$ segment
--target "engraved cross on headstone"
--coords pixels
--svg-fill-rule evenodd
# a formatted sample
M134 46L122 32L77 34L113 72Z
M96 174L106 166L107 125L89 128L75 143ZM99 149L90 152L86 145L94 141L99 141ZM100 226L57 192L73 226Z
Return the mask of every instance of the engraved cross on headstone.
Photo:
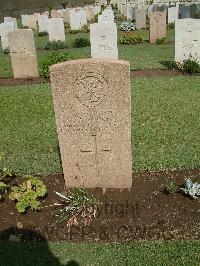
M98 157L100 152L103 153L111 152L112 151L108 148L109 149L99 149L97 142L97 135L91 135L91 136L94 140L94 142L93 149L84 150L86 149L79 150L83 153L92 153L94 154L95 164L97 171L97 175L99 178L99 159Z

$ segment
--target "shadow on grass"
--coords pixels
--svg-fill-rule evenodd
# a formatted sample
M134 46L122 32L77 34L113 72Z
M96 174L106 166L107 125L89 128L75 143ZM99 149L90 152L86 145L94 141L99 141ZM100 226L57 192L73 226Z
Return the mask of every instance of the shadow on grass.
M175 65L174 61L160 61L159 63L166 67L166 68L170 70L171 68L171 70L174 69L175 69Z
M48 266L80 266L74 259L69 261L65 264L61 264L57 257L52 253L44 236L37 232L33 230L25 229L19 229L15 227L11 227L6 230L0 232L0 265L3 266ZM69 257L70 254L66 254L66 257Z

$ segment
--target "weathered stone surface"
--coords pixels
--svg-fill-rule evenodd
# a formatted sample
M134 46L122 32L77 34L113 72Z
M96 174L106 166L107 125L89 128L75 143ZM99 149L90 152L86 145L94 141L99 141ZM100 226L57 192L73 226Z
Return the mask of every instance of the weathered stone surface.
M29 27L29 15L21 15L22 21L23 28L24 27Z
M28 15L28 26L29 28L34 30L37 31L37 21L35 16L33 15Z
M51 13L51 18L61 18L62 14L63 13L59 10L52 10Z
M170 6L168 9L168 24L173 23L178 19L178 5L176 6Z
M136 28L137 29L145 29L146 27L146 11L144 10L139 10L139 9L135 11Z
M155 43L157 39L159 39L165 37L166 37L166 12L151 12L150 15L150 34L149 39L150 43Z
M90 32L91 52L91 57L94 58L118 59L117 37L117 28L116 24L112 23L96 23L90 25Z
M38 18L38 31L41 32L48 32L48 21L49 19L47 15L40 15Z
M112 10L107 10L103 11L101 15L98 15L98 23L114 23L114 15Z
M86 12L85 10L73 9L69 11L70 21L70 26L71 30L80 30L83 26L87 25L87 21Z
M16 18L8 17L4 17L4 22L13 22L15 25L15 31L18 27L17 22L17 19Z
M67 187L91 187L114 188L129 188L132 184L131 131L131 101L130 78L130 67L128 62L115 60L102 60L87 59L70 61L55 65L51 67L51 79L53 91L53 96L56 119L65 183Z
M22 78L37 77L39 76L38 71L37 59L36 54L34 40L33 31L30 29L22 29L14 31L8 33L8 39L11 58L14 77L15 78Z
M0 25L0 34L1 38L2 48L5 49L9 48L8 37L8 32L14 31L16 26L15 27L15 23L13 22L5 22L1 24Z
M69 12L71 9L72 8L68 8L66 9L62 12L63 16L63 21L66 23L70 24L70 17Z
M188 59L190 55L194 58L200 62L200 23L199 19L195 19L187 18L186 19L182 19L176 20L175 25L175 61L182 62L186 59Z
M56 41L60 40L61 41L65 41L65 34L63 18L53 18L49 19L48 27L49 41Z

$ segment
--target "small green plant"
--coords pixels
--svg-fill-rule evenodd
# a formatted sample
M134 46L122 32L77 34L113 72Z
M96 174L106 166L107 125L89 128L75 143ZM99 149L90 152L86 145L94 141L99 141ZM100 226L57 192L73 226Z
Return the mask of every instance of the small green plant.
M7 55L5 54L10 54L10 52L9 48L6 48L3 50L3 54Z
M70 60L71 57L70 57L69 53L63 53L56 51L58 52L55 52L50 55L45 59L41 62L41 75L44 79L48 79L50 76L50 67L55 64L66 61Z
M41 37L48 35L48 33L46 32L38 32L38 36Z
M122 36L119 40L120 44L125 45L131 45L133 44L142 43L143 41L140 35L138 35L126 34Z
M67 227L69 227L73 225L78 225L79 223L83 223L84 225L88 225L91 223L92 219L96 217L97 208L98 204L96 199L94 196L83 189L77 188L76 188L69 191L69 195L65 196L57 192L55 193L61 198L60 201L63 206L59 211L61 215L61 220L58 222L61 223L67 220Z
M179 189L185 194L189 196L193 199L198 199L196 198L200 196L200 183L193 183L191 179L190 178L186 178L184 182L184 187Z
M159 44L164 44L164 43L166 39L164 36L163 38L159 38L156 40L156 44L161 45Z
M26 181L25 181L20 185L11 187L11 193L9 194L9 198L14 201L17 202L16 207L19 213L23 213L28 209L34 210L38 210L40 205L39 198L40 198L44 197L47 193L46 187L45 186L41 180L37 178L32 176L28 176Z
M58 40L59 41L48 41L45 45L45 49L48 50L58 50L67 48L67 46L66 42Z
M75 39L73 43L73 47L78 48L90 46L90 42L89 39L85 38L78 38L76 39Z
M176 193L178 188L175 182L171 180L167 182L164 188L165 192L169 194L172 194Z
M190 55L188 59L183 61L182 68L183 72L187 73L191 75L198 75L200 72L200 65L198 61Z
M173 23L169 23L167 26L168 29L174 29L175 28L175 24Z

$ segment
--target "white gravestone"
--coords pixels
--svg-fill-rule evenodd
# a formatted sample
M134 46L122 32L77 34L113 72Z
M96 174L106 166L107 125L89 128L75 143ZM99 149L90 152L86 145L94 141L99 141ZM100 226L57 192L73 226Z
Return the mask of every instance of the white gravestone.
M114 15L112 11L113 10L109 10L107 11L103 11L101 15L98 15L98 23L114 23Z
M92 58L97 58L95 59L101 58L114 59L118 59L117 37L117 27L115 23L97 23L95 24L91 24L90 27L90 34L91 50L91 54Z
M39 32L48 32L48 21L49 19L47 15L40 15L38 18L38 24Z
M87 25L87 22L86 11L82 10L77 10L73 9L69 11L70 21L70 26L71 30L80 30L83 26Z
M14 77L15 78L24 78L37 77L39 76L38 69L36 52L33 33L33 30L29 29L21 29L19 30L13 31L8 33L8 38L11 58Z
M65 34L63 18L51 18L50 20L49 18L48 27L49 41L56 41L60 40L61 41L65 41Z
M195 19L188 18L184 19L180 19L176 20L175 25L175 61L180 62L182 62L190 57L190 55L194 58L200 62L200 24L199 19Z
M170 23L174 23L178 18L178 8L175 6L171 6L173 7L169 7L168 10L168 25Z
M14 22L15 26L15 31L18 27L17 22L17 19L16 18L8 17L4 17L4 22Z
M2 25L1 28L1 36L2 48L5 49L9 48L8 37L8 35L7 37L8 32L14 31L15 29L15 23L13 22L5 22L0 25Z
M22 21L23 28L24 27L29 27L29 16L27 15L21 15Z

